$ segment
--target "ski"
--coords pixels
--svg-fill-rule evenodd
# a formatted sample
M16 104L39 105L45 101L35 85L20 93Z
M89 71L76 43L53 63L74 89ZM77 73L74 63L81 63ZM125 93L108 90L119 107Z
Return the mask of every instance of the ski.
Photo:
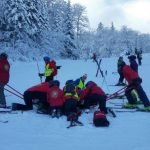
M67 126L67 129L69 129L69 128L77 126L78 125L73 124L75 125L71 125Z
M11 108L11 106L6 106L6 108L0 108L0 114L11 113L12 114L16 114L18 112L13 111Z
M0 120L0 123L8 123L8 120L4 121Z
M18 114L18 112L10 110L0 110L0 114Z
M127 86L127 84L125 83L122 83L118 84L111 84L108 86Z
M124 110L122 109L123 110L119 109L121 110L115 110L115 112L130 112L133 113L138 111L136 110L126 110L128 109Z
M0 109L0 112L11 112L13 110L9 109Z
M121 96L115 96L109 99L125 99L125 96L123 95Z
M115 109L115 112L150 112L150 110L142 110L137 107L133 108L129 108L117 107L109 107Z
M123 110L124 109L120 110L115 110L115 112L132 112L130 113L139 112L143 112L150 113L150 111L146 110L133 109L127 110L129 109Z
M138 110L138 108L137 107L133 108L129 108L119 107L109 107L109 108L118 110L117 109L121 110L119 109L131 110Z
M77 120L78 121L71 121L69 126L66 127L69 128L77 126L83 126L83 123Z
M115 119L116 115L115 112L110 108L107 108L107 110L111 115L112 113L112 115Z

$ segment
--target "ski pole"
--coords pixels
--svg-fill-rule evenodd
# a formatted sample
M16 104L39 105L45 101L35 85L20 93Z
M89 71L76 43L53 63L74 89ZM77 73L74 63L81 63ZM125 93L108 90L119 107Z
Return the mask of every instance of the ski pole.
M108 97L107 96L107 100L109 100L118 96L123 93L125 92L123 91L121 91L121 92L113 94Z
M125 90L129 90L133 88L134 87L128 87L126 86L116 92L112 94L108 97L107 96L107 100L114 98L119 95L125 92ZM122 90L123 90L123 91L122 92Z
M19 95L18 95L15 93L5 88L3 89L14 95L22 99L24 98L22 97Z
M38 71L39 74L40 72L40 70L39 65L37 60L36 60ZM40 80L42 84L42 76L40 76Z
M107 100L115 97L119 94L121 94L125 91L126 87L127 86L124 87L112 94L108 97L107 96ZM123 90L123 91L122 92L122 90Z
M23 94L22 94L18 91L9 85L7 83L6 87L7 86L11 89L13 90L20 95L23 96Z

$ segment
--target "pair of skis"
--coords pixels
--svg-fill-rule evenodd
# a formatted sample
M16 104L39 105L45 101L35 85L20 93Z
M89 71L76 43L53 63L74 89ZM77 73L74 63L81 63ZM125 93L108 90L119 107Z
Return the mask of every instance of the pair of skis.
M7 113L12 112L11 108L12 107L8 106L5 108L0 108L0 113Z
M70 125L66 127L68 128L67 129L71 128L72 127L79 126L83 126L83 123L77 120L75 121L70 121Z
M8 123L8 120L2 121L4 120L0 120L0 123Z
M110 108L115 110L115 112L132 112L130 113L139 112L150 112L150 110L141 110L141 109L137 107L133 108L125 108L121 106L120 107L116 106L117 107L113 106L115 107L110 107Z

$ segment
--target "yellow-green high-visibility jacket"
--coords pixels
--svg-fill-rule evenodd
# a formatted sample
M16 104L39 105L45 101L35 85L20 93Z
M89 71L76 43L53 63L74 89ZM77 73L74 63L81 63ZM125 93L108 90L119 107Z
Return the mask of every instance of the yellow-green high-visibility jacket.
M77 87L81 89L81 90L84 89L85 89L85 84L80 78L79 80L79 84L78 82Z
M44 73L45 77L50 76L51 76L52 72L53 74L54 69L52 67L51 69L49 64L49 63L45 65L45 72Z

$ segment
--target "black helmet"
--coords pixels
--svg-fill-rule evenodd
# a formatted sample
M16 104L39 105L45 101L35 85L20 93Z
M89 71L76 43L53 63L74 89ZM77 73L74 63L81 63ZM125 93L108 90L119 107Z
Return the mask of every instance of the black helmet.
M50 86L50 87L55 86L60 86L60 82L58 80L54 80L49 82Z
M0 56L2 58L6 58L7 60L8 56L6 53L1 53Z
M136 56L135 55L132 55L128 56L128 59L131 60L135 60L136 58Z
M127 64L123 61L124 62L121 62L120 66L122 67L126 65Z
M48 56L44 56L43 59L45 61L50 61L50 57Z
M72 84L74 82L71 78L71 80L67 80L65 84L65 85Z

